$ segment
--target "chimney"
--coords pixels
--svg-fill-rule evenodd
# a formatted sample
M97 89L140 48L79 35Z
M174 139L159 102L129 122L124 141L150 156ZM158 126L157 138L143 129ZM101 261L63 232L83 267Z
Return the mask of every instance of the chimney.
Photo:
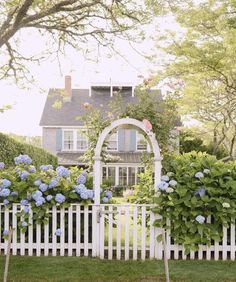
M72 96L71 80L71 76L67 75L66 77L65 75L65 99L66 101L70 101Z

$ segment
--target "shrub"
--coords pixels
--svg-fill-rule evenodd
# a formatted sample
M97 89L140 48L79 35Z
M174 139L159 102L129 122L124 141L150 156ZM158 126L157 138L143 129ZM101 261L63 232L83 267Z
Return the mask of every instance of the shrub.
M0 133L0 160L4 162L7 167L13 166L15 165L14 161L14 157L19 155L20 154L26 154L32 157L34 166L38 167L43 164L48 163L52 164L53 166L57 165L57 157L56 157L42 149L31 145L18 142L4 134Z
M236 168L234 163L224 163L205 153L189 153L175 156L169 164L169 171L166 175L162 176L162 180L158 185L157 196L155 199L156 206L153 211L162 217L155 221L155 226L167 228L171 228L171 234L174 239L175 243L183 244L187 253L191 250L197 250L199 244L210 244L212 240L221 241L223 233L222 226L228 227L230 223L236 217ZM208 216L212 218L211 224L207 220ZM169 219L170 225L168 224Z
M4 204L6 208L10 208L13 203L21 203L21 211L17 214L21 219L19 226L23 231L26 231L29 219L29 204L34 213L34 219L36 223L46 223L49 217L47 209L54 207L52 206L66 207L70 206L70 203L80 203L88 204L92 202L94 198L94 194L93 190L87 188L87 185L90 185L92 176L87 174L86 172L75 167L69 169L62 166L57 167L55 171L52 165L41 165L38 171L32 164L31 166L32 160L28 155L20 155L14 159L16 166L6 169L3 162L0 162L0 203ZM108 203L112 196L112 192L105 190L101 190L101 198L104 203Z

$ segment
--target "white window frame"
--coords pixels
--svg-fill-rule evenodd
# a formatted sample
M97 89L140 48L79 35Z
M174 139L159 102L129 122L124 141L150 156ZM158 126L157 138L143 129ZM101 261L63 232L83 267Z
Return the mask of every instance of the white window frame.
M62 132L62 150L65 151L74 151L74 145L75 147L74 140L74 130L72 129L63 129ZM72 132L73 138L72 137L73 145L71 149L65 148L65 138L64 138L66 130L67 131L68 131Z
M111 140L115 142L116 141L117 147L116 145L116 149L112 148L111 149L108 147L108 144L106 149L108 151L114 151L112 152L117 151L118 151L118 131L114 132L110 137L112 136L112 135L116 135L116 140L115 140ZM109 141L110 138L107 140L107 145L108 143L109 145L110 139Z
M88 139L87 142L87 148L85 149L78 149L77 146L77 131L79 130L84 131L88 130L87 129L83 127L79 128L72 128L68 127L70 128L62 128L62 151L69 152L73 152L71 151L76 152L76 151L79 152L83 152L87 150L88 146ZM73 133L73 148L68 150L64 146L64 132L67 131L72 131Z
M82 129L76 129L76 141L75 139L76 143L76 151L86 151L88 148L88 139L86 135L87 134L82 134L86 137L85 138L80 140L80 141L85 142L86 142L86 147L81 149L82 148L78 148L78 140L79 142L78 137L78 131L81 131L82 133L88 131L85 129L80 128Z
M149 145L147 141L143 135L137 131L136 132L136 151L141 151L139 152L145 151L149 151ZM146 149L139 149L138 146L139 144L138 143L140 140L139 136L142 135L143 137L146 141Z

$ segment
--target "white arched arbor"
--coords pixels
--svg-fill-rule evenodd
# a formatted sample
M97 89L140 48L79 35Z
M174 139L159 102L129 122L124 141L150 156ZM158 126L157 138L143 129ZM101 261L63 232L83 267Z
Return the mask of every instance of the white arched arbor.
M148 131L145 126L143 122L132 118L126 117L112 122L109 126L104 129L99 137L95 150L94 163L93 171L94 175L94 186L95 200L95 204L100 204L100 194L101 180L102 182L101 175L101 159L102 161L101 154L103 144L109 134L115 129L119 127L131 127L146 134L147 134L147 140L154 155L154 162L155 166L154 171L155 179L154 183L155 187L160 180L161 176L161 161L162 159L160 155L160 151L159 146L154 133L152 131Z

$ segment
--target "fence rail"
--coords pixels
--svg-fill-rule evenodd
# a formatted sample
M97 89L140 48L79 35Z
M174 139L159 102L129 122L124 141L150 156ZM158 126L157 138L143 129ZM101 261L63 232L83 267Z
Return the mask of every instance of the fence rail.
M163 247L161 242L157 242L156 237L163 232L160 228L153 227L153 223L157 216L153 214L149 205L92 205L86 206L78 204L73 204L68 208L61 209L54 207L48 211L49 215L49 220L48 224L36 224L32 219L32 211L30 208L28 226L26 232L22 233L18 225L21 219L15 215L23 209L19 204L15 204L9 210L0 205L0 253L6 253L7 247L7 240L3 236L3 230L9 230L10 226L13 228L13 234L11 248L12 255L61 256L97 256L101 258L133 260L140 259L163 259ZM225 259L235 260L236 247L235 228L235 224L231 224L229 229L223 228L223 238L222 242L212 242L211 246L201 245L198 251L192 252L187 256L184 253L183 247L174 243L173 239L167 231L166 241L168 258L177 259L186 259L227 260ZM61 236L56 236L55 232L59 227L62 231Z

